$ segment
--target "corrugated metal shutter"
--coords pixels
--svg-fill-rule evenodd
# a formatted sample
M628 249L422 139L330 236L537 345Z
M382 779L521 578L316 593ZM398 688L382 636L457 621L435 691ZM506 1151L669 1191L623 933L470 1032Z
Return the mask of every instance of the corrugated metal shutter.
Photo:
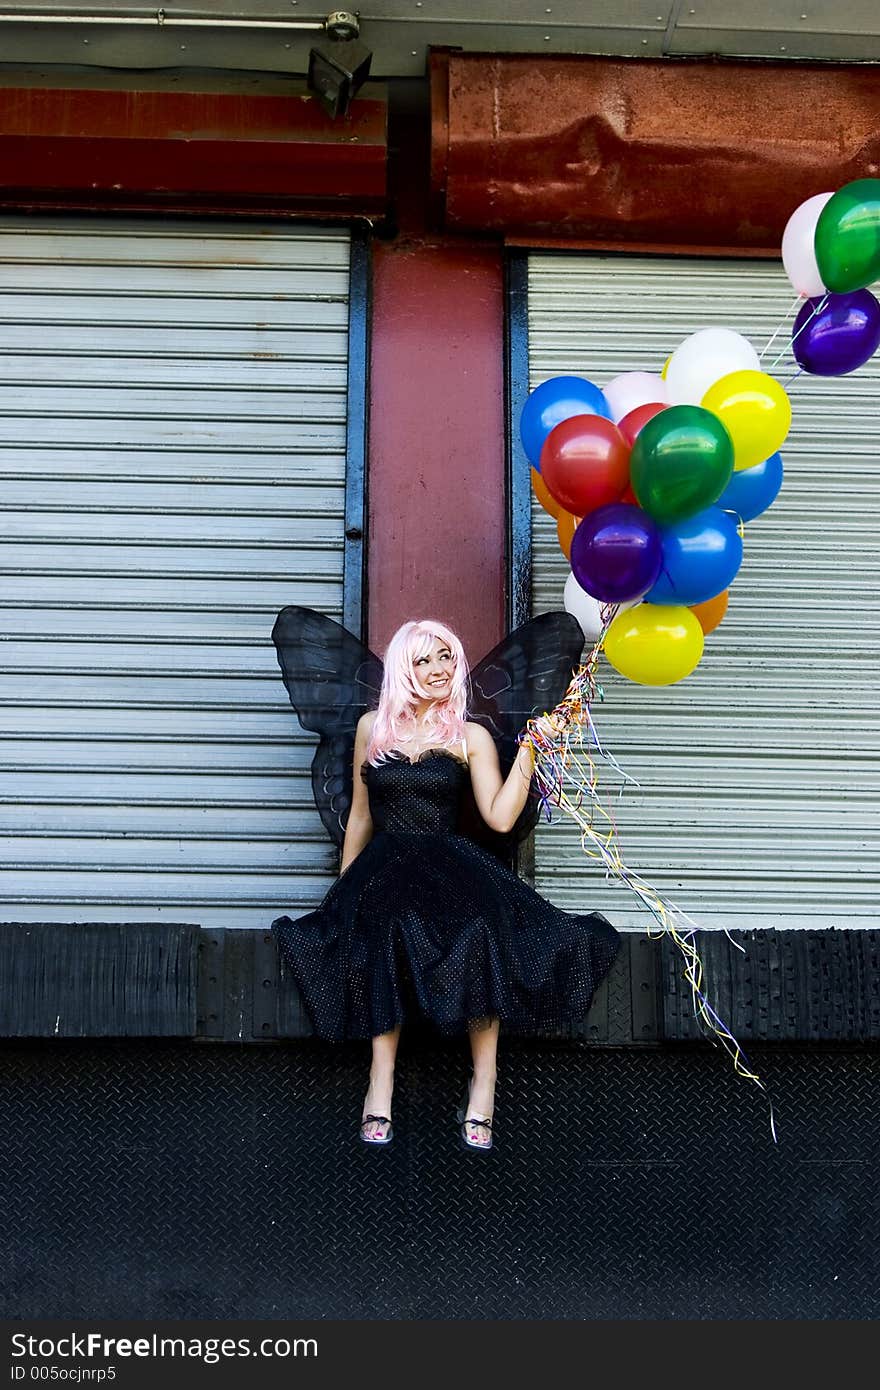
M880 625L880 483L877 469L880 367L876 357L856 374L836 380L801 375L789 385L795 419L783 453L786 471L782 492L772 508L747 526L745 556L723 625L707 638L703 662L689 678L671 687L649 689L626 681L601 662L605 700L596 710L600 733L642 790L628 788L614 804L625 860L705 927L849 927L876 923L880 794L880 715L877 702ZM763 358L764 367L785 383L797 369L790 354L770 367L790 335L793 293L780 265L599 256L529 258L530 385L571 370L602 384L623 370L657 370L687 333L714 324L743 332L761 350L783 317L787 326ZM560 824L539 831L536 847L537 885L553 900L569 908L588 899L622 925L644 927L649 919L623 887L604 883L582 853L575 832ZM567 569L550 518L533 502L534 612L560 605Z
M274 614L285 603L302 602L342 616L349 244L347 233L241 223L3 220L0 224L0 427L3 675L0 687L0 845L5 863L0 914L15 921L186 921L221 927L265 927L277 912L315 903L330 882L335 857L313 807L307 775L313 741L300 733L281 683L270 635Z

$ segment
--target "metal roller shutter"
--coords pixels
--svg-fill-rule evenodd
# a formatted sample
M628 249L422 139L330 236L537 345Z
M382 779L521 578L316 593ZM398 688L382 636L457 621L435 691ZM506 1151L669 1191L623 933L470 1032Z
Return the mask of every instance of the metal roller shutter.
M782 451L786 473L782 491L770 510L747 526L744 563L731 589L728 615L707 641L701 664L689 678L669 688L644 688L627 681L601 661L604 701L595 711L601 735L642 789L628 788L613 802L625 860L705 927L846 927L874 925L876 918L880 792L880 717L877 700L880 623L880 484L877 471L880 367L876 357L854 375L836 380L801 375L789 384L794 424ZM779 264L624 257L535 255L529 269L529 359L531 388L555 373L578 372L601 384L623 370L657 370L685 335L709 324L733 327L762 349L783 317L787 325L762 361L784 383L798 370L790 354L770 367L790 335L793 292ZM574 832L562 824L538 831L536 846L537 885L565 908L588 901L624 926L643 928L649 919L625 890L589 867ZM567 569L550 519L533 500L534 612L561 605Z
M3 676L0 685L0 849L4 862L1 916L15 921L187 921L215 927L265 927L278 911L311 905L326 891L335 860L312 803L307 773L314 741L300 732L281 684L270 635L274 614L286 602L310 603L339 619L342 609L349 247L347 233L242 223L7 220L0 222L0 426Z

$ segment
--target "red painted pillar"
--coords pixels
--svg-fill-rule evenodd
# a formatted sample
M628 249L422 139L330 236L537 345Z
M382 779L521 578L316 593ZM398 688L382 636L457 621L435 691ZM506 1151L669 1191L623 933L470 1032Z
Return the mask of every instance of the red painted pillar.
M395 240L374 243L368 483L369 531L368 570L368 641L380 652L397 626L410 618L433 617L449 623L461 637L471 662L483 655L503 634L505 570L504 329L503 263L501 246L433 235L424 232L428 177L428 131L410 119L398 137L403 148L397 173L401 230Z
M397 625L410 618L435 617L449 623L460 635L473 662L500 638L504 607L505 530L503 346L503 289L500 251L445 245L378 247L374 262L369 479L369 638L374 647L384 645Z

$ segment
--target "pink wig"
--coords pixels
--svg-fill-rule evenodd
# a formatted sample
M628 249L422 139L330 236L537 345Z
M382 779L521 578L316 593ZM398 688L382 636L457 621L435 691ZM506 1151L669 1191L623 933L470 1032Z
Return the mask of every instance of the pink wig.
M432 746L453 748L464 738L468 685L468 667L460 640L445 624L431 620L405 622L391 638L385 654L383 680L377 712L367 750L367 760L375 766L393 750L405 751L417 736L417 702L425 698L418 688L414 671L414 661L428 654L436 638L447 645L455 660L449 692L445 699L431 702L420 728L428 732L428 743Z

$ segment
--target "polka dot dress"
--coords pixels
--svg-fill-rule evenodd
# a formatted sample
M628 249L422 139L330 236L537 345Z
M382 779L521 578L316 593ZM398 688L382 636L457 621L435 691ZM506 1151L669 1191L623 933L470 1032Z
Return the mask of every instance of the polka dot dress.
M521 881L495 857L455 831L459 801L469 776L466 764L451 752L432 750L415 764L400 756L363 769L374 827L373 839L336 881L317 910L295 920L282 915L271 926L286 964L299 987L317 1036L330 1040L365 1039L388 1031L409 1017L420 1014L444 1034L460 1034L477 1021L498 1016L504 1031L526 1033L552 1031L585 1013L596 988L613 961L621 941L602 914L573 915L557 909Z

